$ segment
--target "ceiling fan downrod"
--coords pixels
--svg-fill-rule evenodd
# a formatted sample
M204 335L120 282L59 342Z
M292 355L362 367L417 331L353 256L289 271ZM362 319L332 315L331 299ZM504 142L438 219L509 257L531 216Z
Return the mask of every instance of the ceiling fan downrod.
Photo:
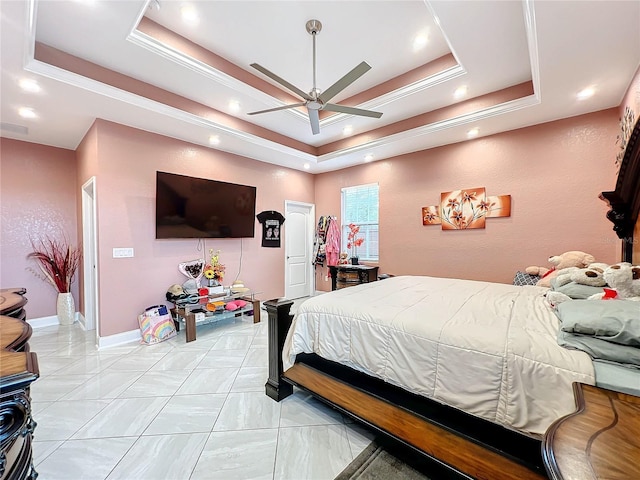
M317 100L319 92L318 91L316 81L316 35L322 30L322 25L320 21L315 19L313 19L306 22L306 29L309 34L312 35L313 41L313 88L310 94L314 100Z

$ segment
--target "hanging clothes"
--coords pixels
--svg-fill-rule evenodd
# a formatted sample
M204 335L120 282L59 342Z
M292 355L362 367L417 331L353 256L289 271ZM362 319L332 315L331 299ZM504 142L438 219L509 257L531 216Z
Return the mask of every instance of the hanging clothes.
M336 219L332 217L329 223L326 239L326 249L327 266L334 266L338 265L341 245L341 239L340 228Z
M326 259L326 250L325 252L327 230L329 222L331 217L327 216L321 216L319 219L315 234L314 244L313 261L312 260L313 265L319 264L323 266Z

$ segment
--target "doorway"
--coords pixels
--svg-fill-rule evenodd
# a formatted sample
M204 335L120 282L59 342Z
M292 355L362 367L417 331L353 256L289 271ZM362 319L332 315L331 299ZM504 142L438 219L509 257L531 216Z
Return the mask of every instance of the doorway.
M96 345L99 345L99 321L98 298L97 241L97 224L96 220L97 216L96 201L96 181L95 177L91 177L82 187L82 224L83 246L83 275L84 287L83 291L84 305L84 326L87 331L95 330L95 337Z
M312 258L315 217L315 208L313 204L291 201L285 201L285 294L285 298L291 300L304 297L312 296L315 291L315 276L312 267Z

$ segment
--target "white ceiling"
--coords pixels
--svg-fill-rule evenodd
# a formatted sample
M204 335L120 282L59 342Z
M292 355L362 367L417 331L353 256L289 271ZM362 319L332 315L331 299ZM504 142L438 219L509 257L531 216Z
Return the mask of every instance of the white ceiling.
M221 142L214 148L301 170L308 163L310 172L328 171L360 163L368 153L376 160L465 140L469 129L478 127L481 136L618 106L640 62L640 1L452 1L169 1L131 0L1 1L1 104L2 136L75 150L94 119L100 118L207 146L212 134ZM304 28L309 19L319 19L324 26L316 38L318 88L326 89L363 60L373 68L331 101L384 112L380 120L341 114L322 119L320 135L312 135L305 111L289 110L250 116L246 113L298 102L297 96L248 66L256 62L306 92L313 88L312 38ZM103 76L91 78L34 55L36 41L149 85L136 93L106 83ZM196 58L158 37L142 33L137 27L143 16L242 69L239 75ZM404 83L393 79L446 55L453 56L455 66ZM186 109L174 102L164 102L144 94L152 85L197 103L197 109ZM472 102L476 97L497 98L504 89L530 81L534 92L504 101ZM353 105L348 98L387 82L395 82L394 87ZM198 10L199 23L190 26L181 21L180 8L188 3ZM23 78L36 79L42 88L40 93L24 93L17 84ZM429 40L424 48L414 53L413 42L417 33L427 33ZM20 106L32 107L38 117L26 120L17 115ZM593 86L596 95L586 100L576 100L576 92ZM468 88L466 96L456 100L452 94L462 84ZM230 111L229 101L239 102L239 112ZM342 130L349 124L354 132L346 138ZM405 120L423 114L417 122ZM460 109L449 108L458 101Z

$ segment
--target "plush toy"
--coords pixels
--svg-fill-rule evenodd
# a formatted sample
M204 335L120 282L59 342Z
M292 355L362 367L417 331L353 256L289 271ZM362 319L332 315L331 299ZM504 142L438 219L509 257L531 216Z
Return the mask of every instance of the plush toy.
M610 266L605 270L603 276L609 288L604 288L604 292L590 296L589 299L625 299L629 300L640 301L640 266L633 266L628 263L621 263Z
M346 253L340 253L340 255L338 263L340 265L346 265L349 263L348 260L348 254Z
M585 268L580 268L572 267L563 270L557 274L555 282L555 288L560 287L572 282L583 285L598 287L603 287L607 285L603 275L605 269L609 267L609 265L604 263L593 263Z
M555 277L560 270L571 267L583 268L595 262L595 258L590 254L580 251L569 251L559 255L549 257L548 261L554 266L550 269L545 267L531 266L526 268L526 273L533 275L538 275L542 278L537 282L536 286L551 287L551 279Z

